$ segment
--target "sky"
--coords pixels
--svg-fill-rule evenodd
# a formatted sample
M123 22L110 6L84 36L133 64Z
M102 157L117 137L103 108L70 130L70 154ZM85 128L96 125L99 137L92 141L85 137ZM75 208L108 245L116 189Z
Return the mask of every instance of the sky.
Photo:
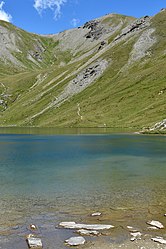
M140 17L147 15L151 16L156 14L162 8L166 8L166 0L4 0L0 0L0 19L10 22L18 27L30 32L41 34L53 34L82 25L87 21L91 20L98 17L105 15L109 13L115 13L127 15L129 16Z

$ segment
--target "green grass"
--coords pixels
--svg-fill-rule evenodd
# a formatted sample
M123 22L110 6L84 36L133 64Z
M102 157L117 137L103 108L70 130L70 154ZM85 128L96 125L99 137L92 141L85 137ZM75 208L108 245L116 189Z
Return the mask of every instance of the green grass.
M19 31L23 38L25 47L23 55L16 56L26 67L23 72L13 69L7 73L7 68L0 63L0 82L5 85L8 94L11 94L11 98L8 102L8 109L4 111L0 110L0 126L32 126L55 127L111 127L128 128L140 130L144 127L151 126L165 118L166 102L166 69L165 65L166 57L164 53L166 46L165 34L166 22L166 13L162 12L154 17L151 22L151 27L155 28L156 43L151 49L151 57L146 57L141 60L131 65L124 71L121 70L128 62L129 57L135 43L139 37L140 33L133 36L116 44L102 54L100 59L112 60L109 66L102 76L82 92L74 96L57 108L53 106L49 108L42 114L32 118L36 114L40 112L51 104L63 91L68 82L76 76L76 71L80 66L85 64L92 56L97 54L97 50L90 56L79 61L79 56L82 56L83 51L77 52L77 57L78 61L72 64L72 52L67 50L62 52L59 48L60 41L55 41L46 37L39 37L33 34L30 42L27 44L30 37L29 33L25 34L24 31ZM35 39L46 49L43 53L43 60L39 67L28 61L25 57L28 50L33 48ZM110 25L119 23L119 20L123 20L122 28L130 23L134 18L117 15L111 17L106 17L103 22ZM47 75L39 85L34 85L39 74L43 76ZM108 38L108 42L112 43L114 39L121 31L119 31ZM78 115L78 102L81 109L82 121ZM3 91L3 88L0 84L0 95ZM75 75L69 75L74 72ZM15 29L12 25L10 28ZM59 65L63 62L63 66Z

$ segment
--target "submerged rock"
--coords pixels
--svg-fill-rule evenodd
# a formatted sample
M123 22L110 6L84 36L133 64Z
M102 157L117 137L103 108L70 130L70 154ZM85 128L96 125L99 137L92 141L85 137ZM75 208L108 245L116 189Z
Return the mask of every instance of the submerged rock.
M164 239L162 238L164 237L157 237L155 238L151 238L151 240L154 240L152 241L157 242L161 244L165 244L166 246L166 240Z
M114 226L112 225L105 225L101 224L103 225L93 224L78 224L74 222L61 222L59 225L65 228L74 229L80 229L95 230L102 230L114 228Z
M66 240L65 241L66 244L70 246L76 246L85 244L86 240L82 237L81 236L79 237L72 237Z
M40 238L35 238L34 235L31 234L27 236L27 241L29 248L42 248L43 247L42 242Z
M89 230L81 229L77 231L77 232L82 235L93 236L97 236L101 234L99 232L94 230Z
M135 228L131 226L127 226L127 228L128 228L130 232L134 233L138 232L138 229L135 229Z
M154 226L160 229L164 228L163 224L162 223L158 221L152 220L153 221L148 221L147 224L153 226Z

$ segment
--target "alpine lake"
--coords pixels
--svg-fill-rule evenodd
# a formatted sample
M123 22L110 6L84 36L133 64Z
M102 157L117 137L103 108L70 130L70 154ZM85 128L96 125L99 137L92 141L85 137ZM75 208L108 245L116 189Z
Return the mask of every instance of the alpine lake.
M111 245L115 248L119 248L126 240L130 243L130 235L127 226L133 227L144 234L162 236L166 234L166 230L148 231L146 221L151 220L158 220L166 227L166 187L166 136L152 135L140 135L129 132L104 128L94 129L70 129L14 128L0 128L0 249L27 249L26 236L31 233L35 233L42 241L44 249L62 249L67 248L64 241L73 236L78 236L75 230L66 229L59 226L59 222L70 221L87 224L112 224L115 228L102 232L102 236L84 236L87 243L79 248L94 248L95 243L101 243ZM31 232L30 224L35 224L38 229ZM95 212L101 212L101 216L90 216Z

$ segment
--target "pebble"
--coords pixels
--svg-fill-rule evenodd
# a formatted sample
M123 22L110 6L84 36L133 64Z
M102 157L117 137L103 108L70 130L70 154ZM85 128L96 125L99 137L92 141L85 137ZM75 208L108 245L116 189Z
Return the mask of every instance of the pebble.
M66 240L65 239L65 243L67 243L67 245L72 246L76 246L85 244L86 240L85 241L84 237L80 237L82 236L78 237L72 237Z
M102 213L98 212L94 213L91 214L92 217L97 216L101 216Z
M33 224L31 224L30 227L31 230L37 230L37 226Z

